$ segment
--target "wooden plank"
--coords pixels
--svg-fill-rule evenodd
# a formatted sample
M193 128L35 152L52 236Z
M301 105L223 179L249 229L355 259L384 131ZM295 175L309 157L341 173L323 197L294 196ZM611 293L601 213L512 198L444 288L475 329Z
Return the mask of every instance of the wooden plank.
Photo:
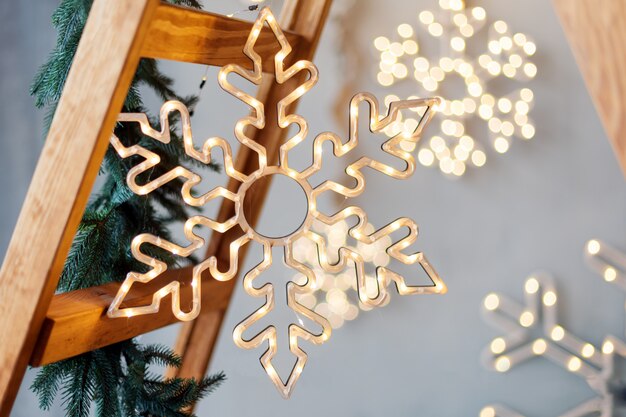
M206 374L214 348L226 311L203 310L195 321L184 323L176 345L177 352L183 357L182 367L170 372L169 376L202 378ZM309 0L305 1L287 0L284 5L280 20L281 28L292 30L302 35L307 41L308 48L302 48L295 54L297 59L312 59L314 54L331 5L331 0ZM269 165L278 161L278 151L288 130L279 128L277 121L277 103L295 88L303 81L303 77L295 77L280 86L271 77L265 77L257 95L258 99L264 102L266 114L266 127L262 130L254 132L253 139L264 145L267 151ZM217 254L224 257L231 241L239 236L235 232L221 235L215 233L206 254ZM256 189L256 195L249 197L253 199L252 206L257 208L251 215L249 221L252 226L257 222L271 182L267 181ZM237 162L243 172L252 172L256 167L256 154L242 147L237 155ZM234 212L233 204L227 199L220 209L219 219L229 219ZM231 295L238 278L222 284L229 287ZM242 266L249 244L240 253L239 264ZM228 189L236 190L239 184L235 181L229 181ZM288 111L293 112L297 103L294 103Z
M139 60L139 46L148 26L151 15L158 4L158 0L96 0L93 5L60 101L0 272L0 380L0 415L8 417L46 312L57 285L64 261L74 236L107 146L114 123L122 105Z
M611 142L624 175L626 175L626 78L622 72L626 65L626 2L619 0L553 0L554 5L583 76L590 94L603 124L605 131Z
M236 64L251 69L250 59L243 54L243 48L252 27L252 23L216 14L189 9L166 4L162 4L157 10L150 26L149 33L145 40L141 53L144 57L218 66L230 64ZM273 71L273 62L271 58L274 53L275 39L271 33L263 31L256 44L255 51L263 57L263 70L267 72ZM286 36L294 49L306 46L303 37L292 32L286 31Z
M136 316L131 319L108 319L106 312L121 284L116 282L103 285L56 295L51 303L30 362L31 366L39 366L51 363L131 338L162 327L177 322L171 311L171 298L167 297L162 302L159 314ZM164 285L173 280L179 280L181 284L181 296L183 300L191 300L191 266L177 270L169 270L164 274L147 284L135 284L125 301L124 306L146 305L152 301L153 294ZM202 305L205 310L223 311L228 305L230 294L222 283L210 278L207 271L202 283Z

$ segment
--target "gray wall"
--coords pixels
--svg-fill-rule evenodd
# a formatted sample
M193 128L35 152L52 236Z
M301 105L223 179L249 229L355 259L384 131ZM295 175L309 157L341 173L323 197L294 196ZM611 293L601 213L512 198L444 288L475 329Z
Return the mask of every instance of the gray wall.
M537 42L539 77L531 83L537 97L533 116L537 125L537 138L529 142L516 141L508 155L492 157L485 168L472 171L458 182L443 178L437 170L419 167L414 177L402 183L368 173L368 191L360 201L377 225L404 215L414 218L421 226L419 248L424 250L449 286L449 293L442 297L394 297L390 306L364 315L335 332L327 345L307 349L311 358L291 400L282 401L264 374L257 359L261 352L240 350L233 345L229 330L255 306L238 287L212 362L211 371L225 370L229 381L200 405L199 415L316 416L321 414L363 417L383 415L458 416L476 415L483 405L496 401L508 404L531 416L553 416L593 396L585 382L544 360L534 360L503 376L482 369L478 353L497 333L482 322L478 309L486 292L498 291L520 300L524 278L538 268L553 271L558 281L560 321L575 333L598 345L608 333L623 337L623 296L586 268L581 257L585 241L595 236L626 250L625 226L626 192L623 179L549 0L506 1L484 0L469 3L483 5L491 18L507 20L515 30L528 33ZM53 42L48 22L54 1L45 1L33 8L19 2L0 2L0 31L3 35L0 86L5 104L0 115L4 127L0 147L0 249L5 250L41 145L41 113L34 111L26 90L37 65L42 62ZM335 126L330 109L342 76L337 58L336 29L331 23L325 32L315 61L322 75L318 86L302 100L301 112L309 121L313 134L327 129L344 132L346 125ZM371 39L380 34L390 33L398 23L415 20L419 9L434 7L435 0L406 1L397 0L357 2L367 10L357 28L362 42L354 48L362 48L368 58ZM218 134L231 136L232 124L246 109L212 85L216 72L212 71L194 122L197 137ZM197 66L167 64L182 91L194 92L203 69ZM34 396L26 389L34 373L29 372L12 415L16 417L39 415ZM143 337L143 341L169 343L175 339L176 325ZM382 95L384 91L372 82L370 67L364 69L362 89ZM271 279L283 279L290 274L279 264L272 272ZM270 227L282 220L265 211L262 221ZM219 11L242 9L240 2L221 3ZM272 189L270 198L280 198L280 189ZM337 173L340 164L334 163L327 172ZM210 9L219 9L207 0ZM63 415L57 408L52 415Z

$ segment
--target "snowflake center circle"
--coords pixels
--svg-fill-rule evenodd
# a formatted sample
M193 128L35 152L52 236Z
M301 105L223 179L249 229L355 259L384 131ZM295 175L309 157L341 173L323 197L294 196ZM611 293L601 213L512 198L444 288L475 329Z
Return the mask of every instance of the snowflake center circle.
M280 240L292 236L304 228L306 221L309 216L309 199L307 195L308 184L298 181L280 170L268 169L249 184L242 185L243 190L239 191L241 197L243 219L244 223L258 240L269 240L276 244L280 244ZM262 213L255 226L249 226L253 213L260 203L256 199L256 195L262 195L262 189L268 186L270 180L271 186L267 200L264 204L264 213L271 213L271 218L279 220L268 221Z

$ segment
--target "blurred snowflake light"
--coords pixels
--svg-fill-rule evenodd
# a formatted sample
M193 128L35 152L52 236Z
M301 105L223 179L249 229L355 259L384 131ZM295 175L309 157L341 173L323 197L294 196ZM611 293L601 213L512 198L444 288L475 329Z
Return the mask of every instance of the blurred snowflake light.
M536 45L523 33L511 33L508 25L500 20L488 25L486 11L481 7L466 8L462 0L439 0L439 9L435 12L425 10L418 13L419 28L407 23L400 24L393 40L381 35L374 40L374 46L380 54L377 82L385 87L409 80L417 82L420 88L430 93L445 91L439 110L442 115L439 132L417 144L407 141L402 148L411 152L417 149L419 162L425 166L438 166L443 173L453 176L460 176L464 174L468 165L478 167L485 165L487 158L486 148L492 148L497 154L504 154L509 150L513 137L529 140L535 136L535 128L529 116L534 96L532 89L524 87L511 90L499 98L488 89L490 82L497 79L509 81L501 85L508 85L512 82L527 82L536 76L538 67L528 59L536 53ZM440 56L433 59L420 53L417 31L424 32L427 37L434 38L440 46ZM414 118L401 116L385 131L390 137L405 131L409 132L416 126L419 115ZM469 43L479 44L477 33L487 29L486 44L478 56L471 56L467 51ZM470 134L468 121L473 119L483 123L471 123L472 128L481 124L486 126L486 134L477 132ZM463 88L452 92L458 94L454 99L451 91L454 77L462 80ZM386 104L396 100L398 96L391 94L386 97Z

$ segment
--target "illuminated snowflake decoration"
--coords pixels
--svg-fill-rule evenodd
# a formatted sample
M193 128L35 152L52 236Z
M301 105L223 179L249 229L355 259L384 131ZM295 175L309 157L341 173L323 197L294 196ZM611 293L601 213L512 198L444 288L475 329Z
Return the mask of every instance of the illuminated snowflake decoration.
M492 340L483 352L483 362L489 368L501 372L507 372L515 366L534 357L545 357L568 371L585 379L596 394L594 398L587 400L564 413L560 417L589 417L593 416L610 417L621 415L626 409L622 396L626 387L624 380L626 365L626 343L614 336L606 336L601 348L581 339L558 323L556 310L558 298L553 279L545 273L531 275L526 281L524 287L525 301L523 305L495 293L488 294L484 301L483 310L486 320L505 334ZM607 281L618 286L622 291L626 291L626 255L597 240L591 240L586 244L585 257L589 266ZM480 417L524 417L517 412L503 405L488 405L481 410ZM531 329L539 329L542 336L533 338Z
M192 133L188 109L180 102L171 101L164 104L160 114L161 131L152 129L145 114L120 114L118 121L139 124L144 135L164 143L170 143L169 115L180 114L185 154L203 164L211 163L215 152L222 156L225 175L241 184L233 191L219 186L199 196L195 188L202 180L197 174L179 165L156 179L147 174L161 162L159 155L140 145L126 145L113 135L111 144L122 158L133 157L138 161L128 173L127 184L134 193L144 196L173 179L182 180L181 197L188 206L203 207L215 199L232 201L234 208L233 217L221 222L199 214L191 217L184 223L184 234L190 245L182 246L150 234L140 234L133 239L131 249L133 256L147 266L147 272L129 272L107 313L111 318L158 312L163 297L171 296L172 313L180 320L193 320L200 312L202 273L208 270L213 278L223 282L237 276L240 249L252 241L263 248L263 260L243 277L243 287L247 294L262 299L262 304L235 327L233 334L235 344L244 349L266 348L260 359L262 366L281 394L288 399L307 362L307 355L301 347L303 341L318 345L327 341L332 333L329 321L297 300L315 290L318 279L314 270L295 258L294 242L306 238L317 247L317 264L324 272L336 274L345 270L352 275L360 302L371 307L382 306L388 298L392 282L400 294L440 294L446 291L445 286L422 252L405 253L417 239L418 227L410 218L400 218L375 231L367 229L367 215L360 207L350 206L329 216L318 210L316 199L325 192L334 192L346 199L361 196L366 184L363 170L369 168L395 179L406 179L414 173L415 161L411 154L402 150L399 144L408 137L394 137L382 143L382 151L403 169L367 157L353 158L345 168L352 184L345 185L329 180L313 187L308 180L322 168L324 143L329 142L336 157L350 158L359 143L359 114L366 110L371 134L380 134L403 111L421 107L424 115L408 139L417 142L432 116L438 99L414 99L391 103L387 115L380 115L378 102L371 94L359 93L349 103L349 135L346 141L334 133L324 132L314 138L312 164L300 171L290 166L288 159L290 150L300 145L308 136L308 123L303 117L289 112L290 105L310 90L318 82L318 70L310 61L301 60L285 68L284 60L291 54L292 49L269 8L263 8L255 22L243 51L252 63L252 71L233 64L222 67L217 80L223 89L249 106L253 113L238 120L233 133L239 144L258 156L258 168L251 173L238 172L228 141L219 137L210 137L197 148ZM264 80L262 59L255 49L258 37L266 24L274 35L280 48L274 59L274 76L268 79L285 86L282 90L286 94L278 103L275 123L284 130L296 125L296 132L280 146L277 165L269 165L266 148L249 136L250 128L263 129L267 123L264 104L231 83L232 76L237 75L257 86ZM294 183L306 198L302 211L302 223L286 236L269 236L261 234L249 222L243 209L255 186L273 176L281 176ZM209 256L193 268L190 299L181 302L181 283L174 278L154 293L151 305L125 306L124 300L134 284L150 282L167 270L167 264L150 255L155 247L181 257L189 257L205 246L205 239L196 234L203 227L218 233L241 229L241 235L230 243L228 260ZM427 285L408 285L403 276L393 271L393 265L376 267L375 279L366 279L367 258L357 248L335 247L311 228L316 221L330 227L348 220L355 225L341 231L367 246L382 241L389 244L384 251L391 261L414 266L424 271L431 280ZM285 264L305 278L297 282L289 281L282 296L272 282L261 284L258 278L273 264L272 251L275 247L283 248ZM277 335L280 331L288 336L288 349L296 360L287 378L281 377L272 361L278 350ZM276 301L285 302L299 322L280 329L274 325L273 312ZM250 328L258 324L264 329L250 335Z
M421 47L417 37L418 30L406 22L397 27L398 37L393 41L382 35L374 40L374 46L380 53L379 71L376 78L382 86L388 87L398 82L413 79L424 91L452 97L451 84L457 76L463 81L463 93L455 98L442 100L439 110L443 114L439 132L419 144L408 141L401 146L407 151L412 152L418 147L418 161L425 166L438 166L443 173L453 176L462 176L468 166L482 167L487 161L485 146L489 146L502 155L509 150L513 137L532 139L535 134L535 127L529 116L533 103L533 91L528 88L518 88L499 98L489 92L489 83L496 79L527 81L536 76L537 66L528 60L536 51L536 45L522 33L512 34L504 21L497 21L488 27L488 39L486 51L474 59L466 53L468 44L487 24L486 12L482 7L465 8L463 2L456 0L440 0L438 12L424 11L419 13L418 19L425 35L435 39L442 44L440 59L430 59L420 54ZM390 136L410 133L418 121L412 117L400 117L384 131ZM487 135L477 130L474 134L470 134L471 127L481 125L473 120L483 121L486 126ZM385 99L386 103L398 100L398 96L390 94ZM486 136L488 140L480 139Z
M329 320L331 327L337 329L343 326L346 321L351 321L357 318L360 310L368 311L373 308L360 301L357 292L357 285L353 275L348 271L344 271L338 274L328 273L320 266L318 261L317 246L310 239L301 239L294 242L294 255L297 260L310 266L313 270L317 278L315 292L299 295L297 301ZM391 238L386 236L370 244L360 241L356 241L356 247L351 247L347 245L348 232L350 228L347 222L343 221L330 225L315 221L311 227L314 232L324 237L327 242L330 262L335 264L338 260L337 256L340 248L345 247L361 255L365 263L365 280L369 283L365 286L371 291L375 290L376 268L388 266L391 260L386 250L392 243ZM368 223L365 227L365 233L370 234L374 232L374 227ZM294 278L294 282L302 282L306 278L298 273ZM387 299L381 306L385 305L390 301Z

